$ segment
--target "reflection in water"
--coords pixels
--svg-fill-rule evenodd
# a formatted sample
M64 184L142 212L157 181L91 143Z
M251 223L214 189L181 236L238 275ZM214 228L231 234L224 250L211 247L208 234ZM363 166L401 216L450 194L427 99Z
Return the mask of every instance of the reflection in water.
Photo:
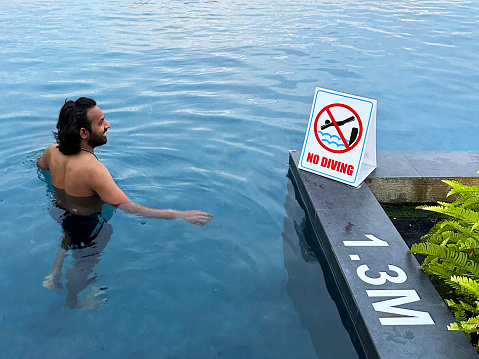
M309 238L305 213L296 199L293 184L288 180L288 194L284 205L287 215L284 221L283 239L284 253L284 262L289 278L287 288L288 294L292 299L301 321L302 327L309 332L318 358L358 358L358 354L355 349L348 332L343 325L339 311L328 290L322 268L315 254L308 243Z
M39 170L45 177L52 200L52 205L50 209L50 215L62 226L63 234L60 239L61 243L52 266L52 270L44 279L42 284L45 288L53 289L62 287L61 281L62 269L68 250L71 251L73 262L72 266L66 273L66 281L67 293L66 302L69 307L93 309L101 305L106 300L104 296L106 288L93 286L85 298L80 298L78 294L88 287L96 279L96 275L91 276L94 266L100 261L101 253L110 239L113 232L112 226L108 222L113 212L107 215L109 205L104 205L99 196L83 197L71 197L62 189L54 188L49 180L49 174L45 171Z

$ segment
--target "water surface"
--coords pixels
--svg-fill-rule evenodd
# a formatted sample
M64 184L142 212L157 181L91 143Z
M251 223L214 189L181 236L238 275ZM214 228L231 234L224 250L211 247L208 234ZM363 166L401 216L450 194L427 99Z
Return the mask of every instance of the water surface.
M355 355L336 311L331 318L321 316L336 309L333 301L314 285L324 280L318 263L301 253L301 225L305 215L289 201L287 150L301 148L316 86L378 99L377 134L378 150L476 150L479 74L477 70L479 4L471 1L254 1L84 1L80 3L26 0L19 2L3 2L0 12L0 174L0 212L3 233L0 242L0 328L2 357L140 358L145 357L182 358L328 358L336 352L347 358ZM107 286L106 303L95 310L70 309L66 304L66 287L50 291L40 285L50 270L62 236L61 226L49 215L50 194L34 163L45 147L52 142L58 111L66 98L95 97L111 125L108 144L95 152L132 201L161 208L202 209L215 215L214 221L201 229L183 221L164 221L136 218L117 210L108 221L114 231L94 270L92 286ZM332 336L345 341L332 341L323 323L330 323ZM307 312L315 313L317 321L305 320ZM68 253L64 267L71 268L72 254ZM304 300L304 293L318 293Z

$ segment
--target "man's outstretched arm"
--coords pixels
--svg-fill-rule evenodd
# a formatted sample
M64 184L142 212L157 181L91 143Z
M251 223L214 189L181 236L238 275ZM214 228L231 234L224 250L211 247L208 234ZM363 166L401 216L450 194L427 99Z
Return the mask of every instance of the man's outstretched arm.
M198 225L203 225L211 221L213 217L211 214L202 211L196 210L180 211L169 209L158 209L145 206L141 205L129 201L119 204L117 207L128 213L143 217L149 218L153 218L172 219L180 218L184 219L189 222Z
M173 219L180 218L184 219L189 222L198 225L203 225L209 222L213 219L212 215L202 211L196 210L184 211L180 211L169 209L159 209L145 206L131 202L123 191L117 186L106 167L98 161L94 169L94 173L90 176L91 180L91 187L101 198L105 202L113 205L128 213L147 218Z

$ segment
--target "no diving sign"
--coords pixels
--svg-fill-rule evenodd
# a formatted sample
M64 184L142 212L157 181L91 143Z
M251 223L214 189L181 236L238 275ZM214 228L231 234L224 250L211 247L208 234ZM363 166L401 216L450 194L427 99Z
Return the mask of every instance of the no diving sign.
M354 186L358 186L376 167L376 115L377 101L321 88L316 88L311 114L299 164L299 168Z

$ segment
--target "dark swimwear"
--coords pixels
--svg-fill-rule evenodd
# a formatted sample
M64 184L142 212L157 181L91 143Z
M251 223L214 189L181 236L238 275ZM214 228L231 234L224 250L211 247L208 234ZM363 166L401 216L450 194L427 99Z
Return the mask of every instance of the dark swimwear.
M64 214L60 218L61 224L64 231L68 236L68 240L62 243L63 248L81 249L93 246L96 244L95 240L102 229L106 221L101 212L99 212L89 215L76 215L64 210Z

